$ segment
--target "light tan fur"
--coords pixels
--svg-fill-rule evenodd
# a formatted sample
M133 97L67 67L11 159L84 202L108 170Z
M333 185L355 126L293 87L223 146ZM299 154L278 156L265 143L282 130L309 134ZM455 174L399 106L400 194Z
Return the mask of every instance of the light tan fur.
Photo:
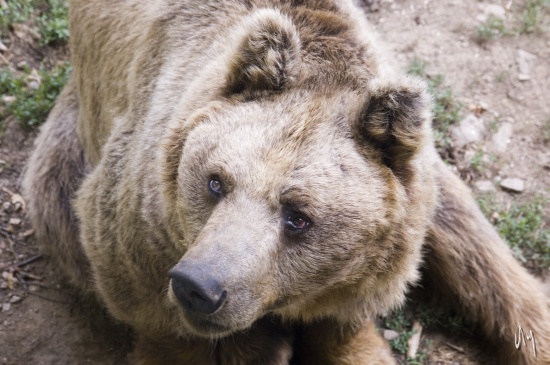
M480 213L462 183L446 170L434 151L430 127L430 100L421 81L396 73L382 56L360 11L347 1L310 0L192 2L171 0L110 2L103 0L72 0L69 14L74 73L42 131L25 174L24 186L38 239L63 265L73 284L95 293L115 317L133 327L139 338L135 354L139 364L335 364L393 364L391 354L369 321L403 302L408 286L418 280L422 256L442 288L459 301L466 312L502 350L503 362L522 364L550 364L550 314L538 282L526 273ZM221 279L229 299L214 313L204 318L182 311L166 273L179 262L196 265ZM526 349L514 350L513 331L518 323L535 331L539 350L537 360ZM308 231L293 237L284 228L285 214L292 208L313 221ZM213 175L224 184L223 199L213 200L207 186Z

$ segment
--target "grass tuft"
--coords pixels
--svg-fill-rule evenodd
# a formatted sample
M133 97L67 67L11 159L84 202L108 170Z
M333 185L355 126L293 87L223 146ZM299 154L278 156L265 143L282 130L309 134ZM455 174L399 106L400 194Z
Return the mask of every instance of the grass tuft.
M1 107L0 116L0 120L4 120L11 115L16 117L25 129L30 129L43 123L53 105L56 98L61 91L68 79L71 69L68 64L63 64L50 70L44 69L39 70L33 75L27 70L22 76L18 76L7 69L0 70L0 94L5 96L0 102ZM9 101L5 100L7 96Z
M40 41L41 45L54 45L64 43L68 40L69 35L68 26L68 5L66 0L8 0L5 6L0 5L0 34L6 35L15 23L26 23L37 30L41 37Z
M527 0L525 4L525 8L522 15L522 20L520 32L529 34L534 33L540 30L544 19L547 17L550 10L550 0Z
M509 32L505 25L503 20L494 16L490 16L488 19L477 28L477 35L476 39L478 43L484 43L490 40L504 36L509 34Z
M486 196L478 199L478 203L481 209L488 218L491 219L502 237L507 241L514 254L518 259L529 267L537 269L543 269L550 268L550 230L546 228L543 216L544 206L546 202L544 198L535 198L526 203L518 204L514 204L508 209L500 209L494 201L494 197L490 196Z

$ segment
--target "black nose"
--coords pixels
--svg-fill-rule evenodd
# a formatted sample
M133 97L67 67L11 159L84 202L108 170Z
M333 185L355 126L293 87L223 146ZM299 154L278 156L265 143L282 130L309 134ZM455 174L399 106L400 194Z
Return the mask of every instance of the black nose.
M169 271L168 275L172 280L172 288L177 298L184 307L190 310L204 314L211 314L217 311L226 300L227 293L219 282L208 274L206 270L198 268L193 268L193 266L181 263Z

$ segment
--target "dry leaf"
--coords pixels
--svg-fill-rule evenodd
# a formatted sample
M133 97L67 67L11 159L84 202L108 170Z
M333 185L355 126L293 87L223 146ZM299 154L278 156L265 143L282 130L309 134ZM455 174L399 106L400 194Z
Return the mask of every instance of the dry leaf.
M11 197L11 203L15 206L18 202L21 206L21 208L24 212L26 209L26 205L25 201L21 195L20 194L16 194L14 193Z
M415 358L420 344L420 341L423 327L422 326L419 322L415 321L412 328L413 334L409 339L408 342L408 346L407 357L410 358Z

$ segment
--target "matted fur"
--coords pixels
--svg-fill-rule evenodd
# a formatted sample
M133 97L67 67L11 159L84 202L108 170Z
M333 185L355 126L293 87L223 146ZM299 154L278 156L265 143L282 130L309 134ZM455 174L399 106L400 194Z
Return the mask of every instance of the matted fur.
M183 363L188 364L394 364L389 351L369 320L403 302L408 286L418 280L422 254L432 276L501 349L503 363L550 364L550 321L547 299L540 294L540 284L523 269L478 210L462 183L447 171L434 150L430 126L431 101L422 82L394 71L376 44L360 10L349 1L143 1L72 0L69 14L74 75L42 130L25 174L24 187L37 237L50 254L59 260L73 284L96 295L116 318L132 326L139 336L135 357L139 364ZM202 267L221 281L229 298L219 310L205 318L183 311L173 293L166 272L181 261ZM302 236L288 236L282 226L287 209L298 210L312 219L311 228ZM513 332L518 323L535 331L539 358L514 349ZM223 182L224 198L216 202L208 192L208 181L214 176Z

